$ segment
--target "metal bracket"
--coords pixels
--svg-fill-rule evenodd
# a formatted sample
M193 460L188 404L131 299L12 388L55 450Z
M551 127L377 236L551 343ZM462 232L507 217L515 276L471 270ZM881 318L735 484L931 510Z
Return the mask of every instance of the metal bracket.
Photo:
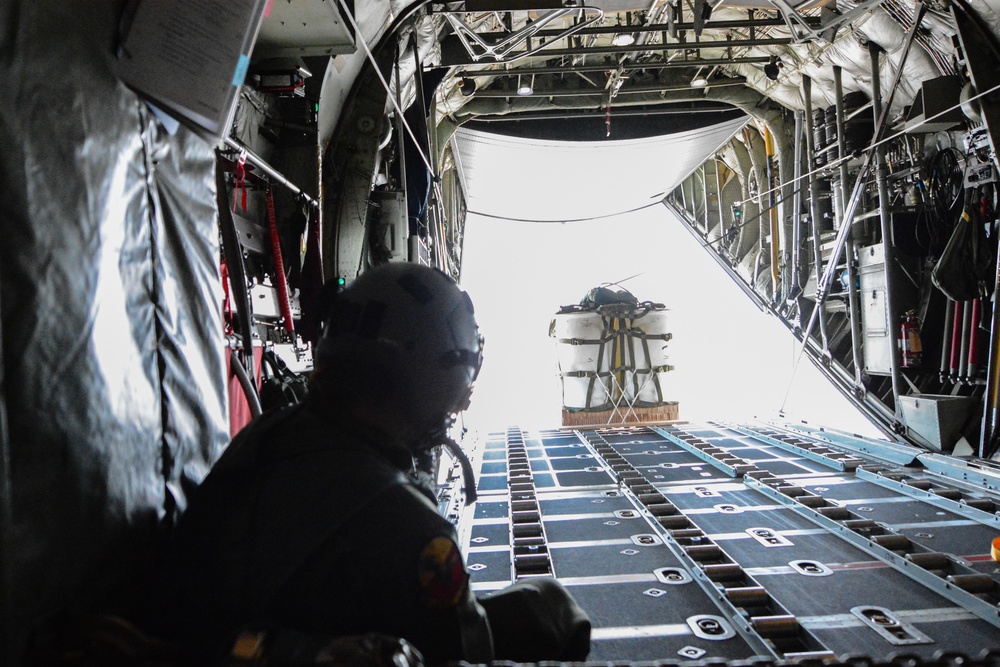
M896 646L918 644L934 643L934 640L911 625L900 620L887 608L873 606L856 606L849 611L885 639L889 643Z
M474 62L487 59L500 63L510 63L535 54L554 44L603 19L605 13L597 8L582 6L573 8L557 9L547 12L534 21L519 30L510 33L508 37L495 44L488 43L484 40L458 16L471 12L446 11L441 13L448 22ZM577 14L580 20L554 37L539 45L510 57L514 50L550 23L561 17ZM590 18L586 18L588 12L594 13Z

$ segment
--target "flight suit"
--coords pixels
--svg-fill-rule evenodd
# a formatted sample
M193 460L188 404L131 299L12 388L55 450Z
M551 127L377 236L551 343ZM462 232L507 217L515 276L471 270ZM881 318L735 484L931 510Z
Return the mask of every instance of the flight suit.
M218 655L240 630L289 630L333 637L376 632L404 638L420 650L428 664L461 659L477 663L508 656L494 654L487 614L470 589L454 526L439 514L432 499L404 473L412 467L411 453L366 440L345 427L333 425L321 406L308 399L305 404L266 414L241 431L202 484L179 523L161 584L163 602L154 615L158 633L205 656ZM524 637L497 638L507 653L535 652L535 659L583 659L589 649L589 620L554 580L521 585L483 600L497 609L497 627Z

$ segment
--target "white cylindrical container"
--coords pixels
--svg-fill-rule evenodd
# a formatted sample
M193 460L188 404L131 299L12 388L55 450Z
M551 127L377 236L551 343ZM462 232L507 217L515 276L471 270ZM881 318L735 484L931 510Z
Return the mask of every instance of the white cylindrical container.
M668 311L664 308L653 308L647 311L637 311L630 321L629 333L634 369L625 391L626 401L652 404L659 403L667 400L665 389L665 378L668 366L668 342L672 336L668 331Z
M667 348L670 335L668 329L668 311L664 309L651 309L643 315L632 320L630 332L632 343L633 359L638 370L645 370L666 365L669 357Z
M611 342L606 341L607 335L605 320L599 313L591 311L560 313L555 316L549 334L555 338L559 373L562 386L563 404L567 409L590 409L607 405L610 385L607 372Z
M571 375L561 375L560 379L562 395L562 403L564 408L572 410L592 409L607 409L610 400L608 392L609 386L609 380L607 375L599 376L595 373L582 373Z

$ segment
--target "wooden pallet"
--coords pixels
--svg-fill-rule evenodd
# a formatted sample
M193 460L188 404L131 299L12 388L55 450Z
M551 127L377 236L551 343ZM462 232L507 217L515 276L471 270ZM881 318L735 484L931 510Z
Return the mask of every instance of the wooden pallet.
M670 402L651 407L636 407L629 409L625 406L620 406L615 410L593 411L578 411L562 410L562 426L607 426L672 423L679 421L679 402Z

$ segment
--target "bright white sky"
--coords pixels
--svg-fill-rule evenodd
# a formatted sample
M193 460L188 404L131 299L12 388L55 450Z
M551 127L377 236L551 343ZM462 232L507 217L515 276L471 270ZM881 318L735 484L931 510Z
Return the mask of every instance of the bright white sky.
M639 300L664 303L671 312L670 361L677 369L669 374L665 394L679 403L680 418L691 421L717 420L748 421L755 417L778 418L799 349L792 336L776 319L758 309L663 205L656 205L636 212L602 220L562 224L510 222L470 214L466 226L462 284L474 301L480 326L486 340L484 365L465 422L471 430L487 433L515 425L528 429L559 427L560 397L554 340L548 337L549 324L560 306L576 303L593 287L638 275L622 284ZM785 409L785 417L878 437L878 432L804 357L798 368Z

